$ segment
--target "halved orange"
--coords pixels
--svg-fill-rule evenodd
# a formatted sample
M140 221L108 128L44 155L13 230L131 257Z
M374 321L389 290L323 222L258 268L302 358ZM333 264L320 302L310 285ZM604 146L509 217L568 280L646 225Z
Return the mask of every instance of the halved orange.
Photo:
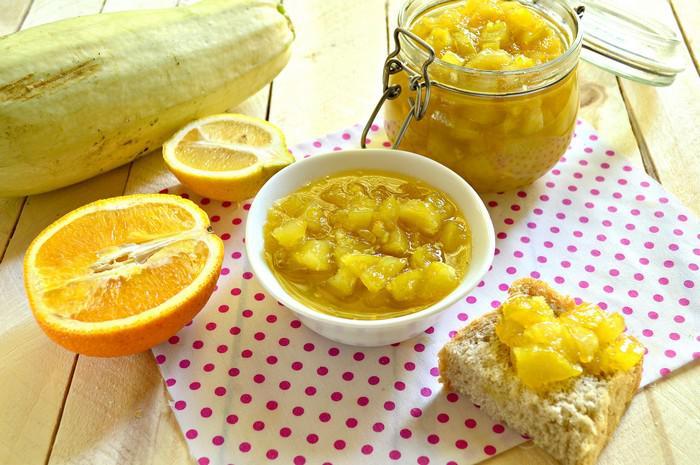
M214 290L223 260L223 242L212 232L207 214L191 201L173 195L147 194L123 196L96 201L68 213L41 232L28 247L24 262L25 288L32 311L38 323L50 338L71 351L93 356L119 356L143 351L167 339L193 318L202 308Z
M239 201L252 197L271 176L295 160L287 148L284 135L279 128L265 120L241 114L218 114L199 119L187 125L164 143L162 151L165 163L173 174L187 187L199 195L213 199Z

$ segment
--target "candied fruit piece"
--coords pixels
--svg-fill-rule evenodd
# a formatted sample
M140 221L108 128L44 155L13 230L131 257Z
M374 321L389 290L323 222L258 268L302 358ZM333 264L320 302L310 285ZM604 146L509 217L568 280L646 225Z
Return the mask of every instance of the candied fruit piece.
M454 52L450 51L447 51L439 58L443 61L454 65L461 66L464 62L464 58Z
M505 69L509 70L513 70L524 69L532 67L536 65L536 62L531 58L524 55L516 55L513 60Z
M388 240L383 244L381 248L382 252L392 255L397 256L401 256L405 255L408 250L409 246L409 242L407 237L405 233L401 229L397 228L392 231L389 235Z
M486 49L497 50L505 48L509 40L509 33L507 24L503 21L497 21L495 22L488 22L481 32L480 39L480 43L482 50Z
M525 328L523 334L526 339L530 344L546 346L560 345L564 330L561 324L555 320L550 321L542 321L531 325Z
M297 194L295 195L293 194L283 199L277 203L277 208L285 213L290 216L295 217L301 214L304 210L306 206L307 202L302 195Z
M468 233L466 224L461 221L455 220L446 220L443 225L438 236L438 238L442 244L444 252L451 253L456 251L461 247L468 243Z
M644 349L641 344L631 337L621 336L610 343L600 352L600 368L602 372L611 373L619 370L626 371L638 364L644 354Z
M520 133L525 135L537 133L539 131L544 127L544 115L542 109L536 106L528 109L521 122L520 129Z
M522 345L524 341L523 335L524 327L518 323L517 323L512 320L508 320L502 317L496 326L495 331L500 341L507 345L512 347L518 345Z
M414 33L423 38L427 37L435 26L437 22L437 18L430 16L423 16L413 25L412 29Z
M334 236L335 243L334 256L336 261L340 261L342 257L348 254L359 252L365 252L368 248L368 244L354 237L350 234L341 229L342 230L336 230Z
M382 221L388 226L395 225L398 219L399 211L399 205L397 200L395 196L391 196L384 199L377 212L377 217Z
M565 324L566 331L565 336L568 345L572 348L577 360L583 363L588 363L592 361L599 348L599 342L597 337L593 331L577 324Z
M351 231L358 231L362 229L367 229L370 225L373 217L374 209L367 207L350 208L347 212L347 215L344 222L344 226Z
M379 243L383 244L387 242L390 237L390 233L386 229L383 222L379 221L374 221L371 228L371 232L375 237Z
M439 262L431 262L424 270L423 294L435 298L441 298L453 291L460 282L455 269L451 266L445 263Z
M387 286L387 289L395 300L400 302L409 301L420 300L419 290L423 275L423 271L414 269L406 271L393 278Z
M452 38L449 31L442 27L436 27L432 29L430 34L426 40L433 48L437 53L442 53L442 51L448 48L452 43Z
M293 248L304 240L307 228L307 224L305 221L298 219L291 219L274 229L271 234L278 242L283 247L287 249Z
M455 50L458 55L465 58L469 58L477 53L477 50L474 44L478 41L474 34L468 31L458 30L453 33L454 45Z
M327 225L327 219L326 219L323 207L317 203L311 203L303 212L300 218L306 222L308 231L315 233L321 232Z
M455 9L447 9L439 15L436 19L436 26L442 27L448 30L452 30L456 29L462 20L463 16L460 12Z
M580 325L595 332L597 328L605 318L605 314L596 306L585 303L575 307L575 308L560 315L559 318L565 320L569 320L573 323Z
M526 327L544 321L552 321L555 317L554 312L543 297L539 296L517 296L506 301L501 307L501 312L506 320L512 320Z
M431 262L442 261L442 254L440 249L436 246L426 244L416 248L411 255L410 260L411 267L416 268L426 268Z
M329 287L333 293L340 297L347 297L353 294L358 277L355 274L345 267L340 267L336 273L326 281Z
M501 70L507 67L512 62L513 58L506 50L499 50L483 49L465 63L467 67L488 70Z
M623 332L625 328L625 323L623 317L617 313L611 313L604 318L599 324L595 330L595 332L601 344L604 345L618 338Z
M340 259L340 263L358 277L368 268L380 261L381 257L377 255L355 253L351 253L344 256Z
M332 248L330 242L325 240L308 240L295 252L294 257L297 263L306 269L313 271L326 271L331 269L331 250Z
M407 260L389 256L383 256L373 265L365 269L359 276L361 281L370 292L377 292L384 288L388 283L390 279L399 274L407 266Z
M515 367L518 377L522 380L525 385L535 389L540 388L551 382L561 381L572 377L580 375L583 371L581 367L568 361L565 357L556 351L537 347L516 347L512 349Z
M403 223L416 229L422 233L431 236L435 235L439 230L441 222L441 216L438 210L421 200L415 199L411 199L401 203L399 210L399 218Z

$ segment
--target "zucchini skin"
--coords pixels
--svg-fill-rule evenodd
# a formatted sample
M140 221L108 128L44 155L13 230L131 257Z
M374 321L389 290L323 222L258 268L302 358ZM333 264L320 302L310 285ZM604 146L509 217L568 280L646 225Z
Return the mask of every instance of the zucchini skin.
M173 133L192 120L233 107L268 84L288 62L294 35L291 23L276 0L206 0L186 7L111 13L73 18L29 29L0 38L0 197L19 196L45 192L81 181L117 167L161 146Z

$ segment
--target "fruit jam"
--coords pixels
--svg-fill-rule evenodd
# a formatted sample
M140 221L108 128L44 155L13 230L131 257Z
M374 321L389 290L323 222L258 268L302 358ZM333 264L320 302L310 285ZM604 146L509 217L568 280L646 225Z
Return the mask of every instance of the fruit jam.
M270 211L264 230L266 258L283 287L302 303L321 312L350 319L384 319L414 312L436 303L456 288L466 271L471 254L471 236L468 224L453 202L443 193L419 181L378 172L354 172L320 179L278 201Z
M518 376L525 385L536 389L541 388L552 382L561 381L586 373L594 375L612 374L617 371L626 371L638 364L644 353L644 348L637 340L624 334L625 324L623 317L616 313L607 314L594 305L584 303L557 316L542 296L517 296L506 301L500 308L501 319L496 328L497 337L511 349L512 360Z

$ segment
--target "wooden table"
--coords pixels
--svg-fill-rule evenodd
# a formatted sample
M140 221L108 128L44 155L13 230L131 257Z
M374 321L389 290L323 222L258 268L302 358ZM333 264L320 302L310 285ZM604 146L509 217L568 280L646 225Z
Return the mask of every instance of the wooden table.
M176 183L161 161L160 153L154 153L127 165L85 182L50 193L23 198L0 200L0 465L63 464L177 464L190 462L188 451L167 402L167 394L150 352L118 359L98 359L71 354L50 342L35 324L25 300L21 275L23 254L31 239L45 226L68 211L93 200L127 193L152 192ZM290 142L302 141L365 120L380 91L380 69L387 50L388 29L393 27L400 0L285 0L285 4L295 24L297 35L293 59L279 77L237 110L267 118L283 128ZM593 124L606 140L659 181L689 207L700 215L700 130L700 81L698 74L700 47L700 9L696 0L626 0L626 6L679 29L685 42L688 67L670 88L653 88L622 80L586 64L581 65L582 88L581 117ZM700 367L696 362L638 394L601 459L600 464L700 464ZM66 17L135 8L175 6L176 0L1 0L0 5L0 35ZM490 464L554 464L553 460L533 445L525 444L489 460Z

